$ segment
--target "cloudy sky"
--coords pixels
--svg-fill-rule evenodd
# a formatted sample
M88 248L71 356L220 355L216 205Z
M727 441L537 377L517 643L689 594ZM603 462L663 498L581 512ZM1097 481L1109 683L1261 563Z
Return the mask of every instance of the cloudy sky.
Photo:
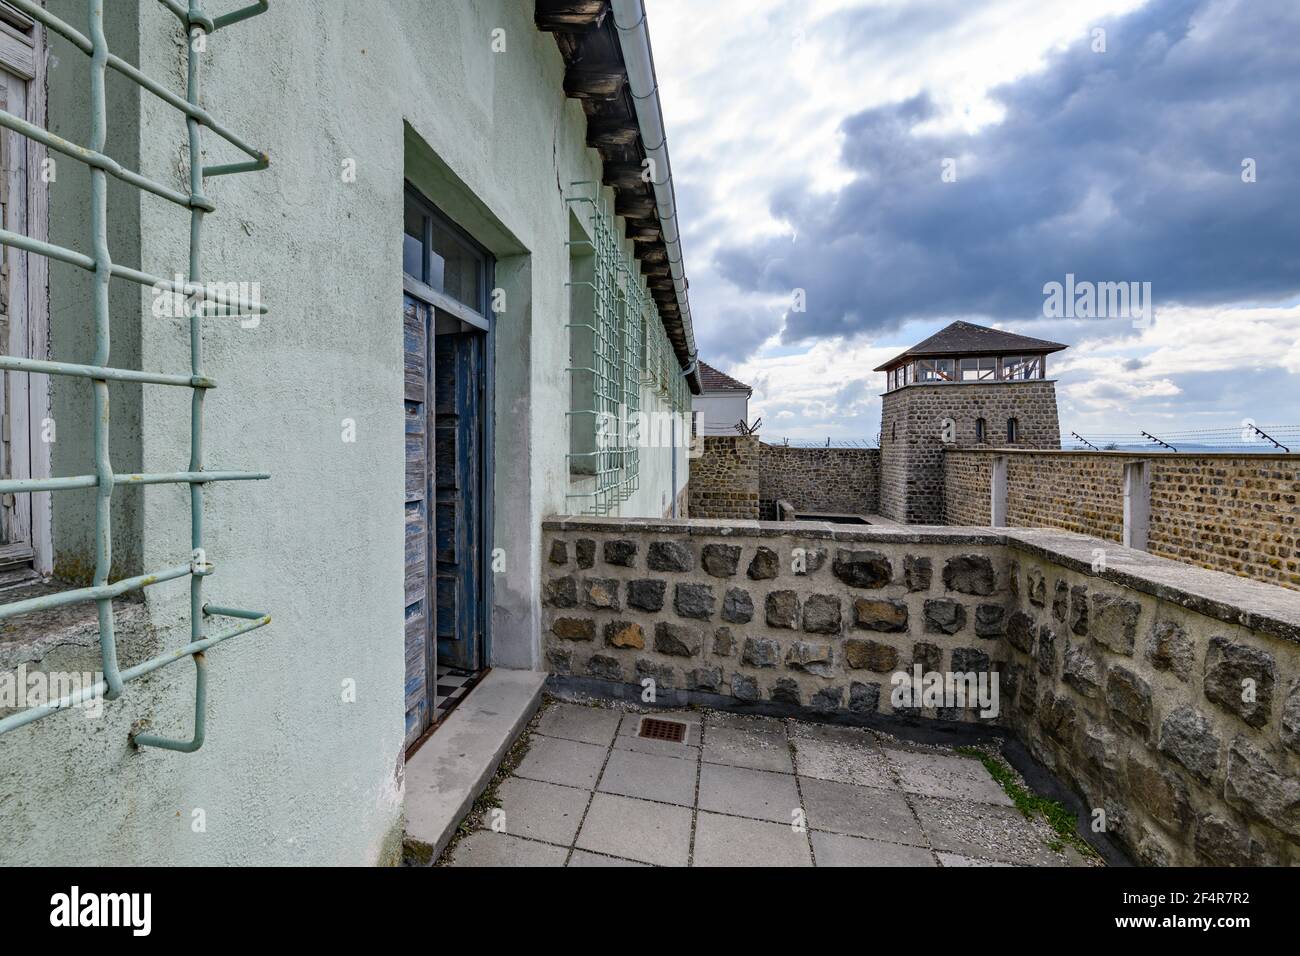
M1295 0L668 0L646 0L679 200L697 338L702 358L755 386L751 417L764 417L763 437L876 437L883 377L871 368L959 317L1069 344L1048 366L1057 380L1063 430L1090 434L1231 427L1250 417L1260 424L1300 424L1300 3ZM1069 274L1084 282L1151 282L1154 320L1045 318L1043 286ZM794 310L795 290L804 290L806 309Z

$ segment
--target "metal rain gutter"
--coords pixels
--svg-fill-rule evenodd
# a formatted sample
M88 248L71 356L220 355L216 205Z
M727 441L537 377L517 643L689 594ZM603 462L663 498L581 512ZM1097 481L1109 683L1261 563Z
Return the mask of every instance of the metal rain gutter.
M653 161L656 177L651 180L675 292L682 319L689 360L682 373L693 386L692 391L698 394L700 386L698 375L698 357L688 296L688 282L685 272L671 168L643 0L611 0L615 25L644 146L648 157Z

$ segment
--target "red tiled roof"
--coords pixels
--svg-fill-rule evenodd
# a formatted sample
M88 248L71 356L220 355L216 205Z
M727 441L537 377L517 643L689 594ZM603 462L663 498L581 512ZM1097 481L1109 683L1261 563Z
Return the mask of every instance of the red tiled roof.
M698 368L703 392L732 391L743 391L752 393L752 387L731 377L702 361L698 361Z

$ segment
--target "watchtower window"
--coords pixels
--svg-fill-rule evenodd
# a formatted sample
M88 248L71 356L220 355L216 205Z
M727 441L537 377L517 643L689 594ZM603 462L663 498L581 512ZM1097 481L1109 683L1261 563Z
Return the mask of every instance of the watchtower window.
M1007 441L1013 443L1019 441L1019 423L1017 418L1012 417L1007 420Z
M986 420L982 417L978 417L975 423L975 440L981 444L986 441Z

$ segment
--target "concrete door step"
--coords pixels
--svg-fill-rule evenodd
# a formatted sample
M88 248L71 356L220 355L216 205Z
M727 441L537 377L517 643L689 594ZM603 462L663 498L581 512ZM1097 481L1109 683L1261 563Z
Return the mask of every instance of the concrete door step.
M496 769L540 705L546 673L495 668L487 674L405 765L406 858L435 862L478 796L485 790Z

